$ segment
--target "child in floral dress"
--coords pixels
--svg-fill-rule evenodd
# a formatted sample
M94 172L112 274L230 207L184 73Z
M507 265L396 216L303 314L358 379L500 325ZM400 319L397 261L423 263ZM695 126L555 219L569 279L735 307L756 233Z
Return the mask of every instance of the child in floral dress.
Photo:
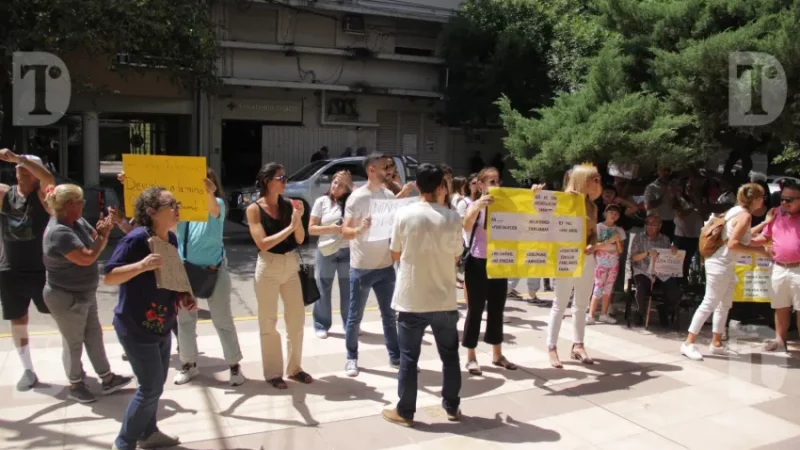
M604 323L613 324L617 321L608 315L614 285L619 271L619 263L620 255L623 251L623 244L626 238L625 231L616 224L621 215L620 207L615 204L611 204L606 207L604 214L605 221L597 224L598 247L595 255L597 261L594 278L594 286L590 308L587 318L587 324L594 324L598 303L602 300L602 306L599 321Z

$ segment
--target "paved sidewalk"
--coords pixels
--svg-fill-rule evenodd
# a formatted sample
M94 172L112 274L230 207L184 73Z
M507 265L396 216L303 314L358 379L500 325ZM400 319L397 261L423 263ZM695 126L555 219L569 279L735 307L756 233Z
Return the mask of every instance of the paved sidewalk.
M227 386L227 372L219 343L211 325L199 326L201 376L185 387L172 384L172 372L159 408L160 428L181 437L184 449L358 450L363 449L599 449L800 449L800 417L797 412L800 383L796 359L778 355L762 355L754 343L731 341L740 354L731 358L708 358L702 363L688 361L677 353L676 334L659 335L621 326L598 325L587 328L586 343L597 364L588 367L567 360L570 343L563 339L559 346L565 369L549 369L544 345L547 309L510 301L507 310L513 321L506 325L505 354L521 368L517 371L502 371L490 366L490 348L482 343L478 348L485 375L477 378L463 373L463 422L449 423L440 407L440 365L431 334L427 335L423 346L416 428L408 430L381 420L380 411L396 402L396 372L389 367L377 312L366 313L360 347L362 372L356 379L344 376L344 343L338 322L327 341L314 338L307 319L303 367L317 379L308 387L291 382L288 391L277 391L266 384L261 376L257 323L248 319L237 323L245 357L242 368L249 381L238 389ZM9 339L0 339L0 449L109 449L118 429L123 411L133 390L129 389L86 406L66 401L66 385L60 361L60 336L44 335L32 338L34 363L43 384L33 392L18 393L13 389L22 368ZM115 371L130 374L130 367L120 359L121 350L112 331L105 334L106 346ZM566 319L561 336L571 336L571 321ZM89 388L99 389L93 379Z

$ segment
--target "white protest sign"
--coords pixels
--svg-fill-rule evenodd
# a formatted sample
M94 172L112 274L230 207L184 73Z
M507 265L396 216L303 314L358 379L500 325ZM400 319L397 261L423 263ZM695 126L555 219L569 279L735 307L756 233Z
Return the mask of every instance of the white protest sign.
M657 257L651 260L650 273L656 275L659 279L664 280L674 277L683 277L683 263L685 256L685 251L679 250L674 255L670 249L655 249L658 253Z
M608 173L612 176L631 180L637 178L638 174L638 164L626 164L611 162L608 166Z
M420 201L419 197L409 197L411 198L399 199L371 200L370 205L370 211L369 215L372 221L367 240L371 242L387 240L391 238L392 229L396 212L402 207Z

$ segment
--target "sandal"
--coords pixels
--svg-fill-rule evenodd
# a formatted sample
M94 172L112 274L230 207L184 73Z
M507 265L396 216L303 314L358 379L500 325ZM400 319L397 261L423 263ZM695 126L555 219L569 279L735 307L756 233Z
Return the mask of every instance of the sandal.
M594 361L590 358L586 352L585 347L582 345L576 349L577 344L574 344L572 348L571 354L571 358L578 361L583 364L590 365L594 364Z
M472 360L467 363L466 368L467 369L469 374L476 376L481 376L482 372L479 365L476 360Z
M289 377L291 379L298 382L305 384L309 384L313 382L313 378L307 373L301 370L301 371Z
M491 362L494 366L501 367L507 370L517 370L518 367L514 364L508 361L505 356L501 356L499 360Z
M277 378L270 379L266 381L273 387L280 390L284 390L288 388L288 386L284 380L280 377L275 377Z
M557 350L554 348L548 351L549 357L549 359L551 367L558 369L562 369L563 367L558 355Z

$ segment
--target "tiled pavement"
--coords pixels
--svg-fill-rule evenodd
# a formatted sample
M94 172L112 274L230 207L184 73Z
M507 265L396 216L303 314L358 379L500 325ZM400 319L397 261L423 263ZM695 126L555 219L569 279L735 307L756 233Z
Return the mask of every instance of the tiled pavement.
M596 325L587 329L586 343L597 364L589 367L566 361L564 370L549 369L544 344L547 310L515 301L506 309L514 321L506 326L505 354L522 368L510 373L485 366L482 378L463 374L463 422L449 423L439 406L440 366L430 333L423 347L416 428L406 429L383 421L379 412L396 401L396 372L389 368L377 312L366 313L361 342L361 375L354 379L343 376L344 344L338 324L329 340L317 340L307 325L304 346L304 369L316 377L316 382L306 387L292 383L288 391L273 390L261 379L257 322L237 322L244 353L243 370L251 379L239 388L226 386L227 373L216 334L210 324L199 325L202 376L186 386L175 386L169 381L159 407L160 428L181 437L184 449L339 449L346 450L373 449L591 449L800 449L800 415L796 414L800 385L796 358L761 354L753 343L731 341L740 354L731 358L708 358L702 363L688 361L677 354L677 335L628 330L621 326ZM13 387L20 373L20 364L9 339L0 339L0 449L108 449L119 428L119 420L133 390L129 389L86 406L67 401L58 334L32 337L34 363L44 385L32 392L18 394ZM112 332L105 333L106 346L115 371L131 373ZM489 346L479 345L479 359L484 365L490 362ZM566 359L570 343L563 339L560 344L562 358ZM571 335L571 323L568 319L562 329L563 338Z

